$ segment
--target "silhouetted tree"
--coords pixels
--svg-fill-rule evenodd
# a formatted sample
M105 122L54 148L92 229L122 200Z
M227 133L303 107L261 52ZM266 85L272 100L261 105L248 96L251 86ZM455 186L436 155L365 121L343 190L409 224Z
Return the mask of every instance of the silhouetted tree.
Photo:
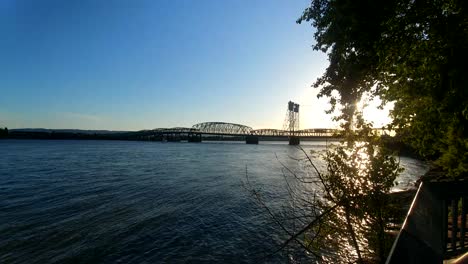
M294 253L289 252L289 257L301 262L301 258L312 258L317 261L331 263L355 263L384 262L393 242L393 238L389 234L390 227L394 224L395 212L391 203L389 193L395 182L397 175L402 171L394 155L385 148L380 138L372 128L370 124L365 122L359 112L355 116L355 130L347 130L342 142L328 147L325 153L318 155L325 161L326 169L319 169L314 163L308 153L303 150L306 157L306 163L311 167L307 174L299 175L283 165L285 171L284 175L291 205L282 212L278 212L268 207L266 202L269 198L249 184L250 191L280 227L280 231L289 236L278 249L294 248Z
M364 95L381 98L384 104L394 101L394 109L390 112L393 119L390 129L394 130L407 142L417 149L422 156L433 159L448 175L459 177L468 172L468 82L466 61L468 61L468 2L460 0L392 0L386 1L342 0L313 0L297 22L311 21L316 30L314 49L328 53L329 64L325 72L313 85L320 90L318 97L329 97L331 106L330 114L338 107L341 113L334 119L342 121L344 141L336 147L328 149L324 157L326 169L321 171L309 160L316 176L302 177L285 168L294 180L317 188L300 187L296 189L289 179L287 186L293 205L285 214L272 211L264 201L268 198L255 188L251 188L253 194L289 238L281 245L280 250L293 244L315 259L333 262L384 262L390 243L386 240L391 212L387 198L396 176L400 171L395 158L380 145L379 140L367 124L361 120L356 104Z
M7 138L8 136L8 130L6 126L4 129L0 129L0 138Z
M314 49L328 53L329 65L324 74L314 83L314 87L320 88L319 97L325 96L330 98L332 110L341 105L341 113L336 119L346 120L344 127L349 129L356 103L365 93L381 98L383 103L394 102L394 108L391 114L393 121L390 128L394 130L425 157L435 159L435 164L441 166L449 175L458 176L468 172L468 81L467 77L468 45L468 2L461 0L392 0L386 1L342 0L312 0L310 7L306 9L297 22L311 21L316 30Z

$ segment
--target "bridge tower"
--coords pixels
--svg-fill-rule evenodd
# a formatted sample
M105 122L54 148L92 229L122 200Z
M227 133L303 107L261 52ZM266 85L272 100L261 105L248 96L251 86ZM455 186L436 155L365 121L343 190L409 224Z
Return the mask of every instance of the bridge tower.
M289 139L289 145L298 145L300 144L300 140L298 136L296 135L299 130L300 126L299 125L299 104L297 104L289 100L285 119L283 126L283 130L288 131Z

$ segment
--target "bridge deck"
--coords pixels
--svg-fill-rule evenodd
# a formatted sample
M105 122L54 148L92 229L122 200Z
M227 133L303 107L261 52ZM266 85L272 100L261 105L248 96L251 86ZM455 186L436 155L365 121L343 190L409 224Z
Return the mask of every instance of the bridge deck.
M165 128L161 128L150 130L141 131L139 132L145 135L172 134L193 134L208 135L231 136L248 136L252 135L262 137L287 137L294 136L302 138L330 137L335 137L339 134L340 130L336 129L322 128L315 128L293 131L274 129L254 129L244 125L220 122L206 122L204 123L200 123L195 125L190 128L185 127ZM383 129L375 129L384 133Z

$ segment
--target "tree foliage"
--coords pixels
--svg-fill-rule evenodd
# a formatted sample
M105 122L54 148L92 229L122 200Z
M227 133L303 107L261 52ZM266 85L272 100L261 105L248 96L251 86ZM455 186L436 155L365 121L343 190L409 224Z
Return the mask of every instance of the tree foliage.
M275 213L272 209L267 206L265 195L250 186L250 190L267 212L288 238L284 242L278 250L293 247L292 251L288 250L288 257L298 262L306 261L303 256L312 257L316 262L325 263L384 263L394 239L389 234L391 227L399 224L399 215L395 211L395 205L391 203L390 190L396 183L396 178L401 171L395 155L382 144L382 139L372 127L371 123L366 123L359 110L353 109L341 116L348 115L353 122L353 127L347 125L343 131L341 141L327 147L326 151L318 156L324 161L325 167L320 169L315 165L311 157L303 150L310 167L306 176L301 176L284 166L286 184L291 202L284 212ZM351 102L345 106L351 108L354 103ZM294 176L288 178L286 174Z
M8 137L8 130L6 126L4 129L1 129L0 127L0 138L4 138Z
M468 81L467 77L468 45L468 2L461 0L391 0L387 1L343 0L312 0L311 5L304 12L297 22L310 21L316 29L314 49L328 53L329 65L324 74L314 83L314 87L320 88L319 96L329 96L333 111L338 104L342 106L341 115L337 118L347 121L344 128L349 128L355 109L355 105L364 93L369 93L382 99L383 103L394 102L394 109L390 112L393 119L391 128L416 149L422 156L433 159L451 175L458 176L468 172Z
M345 141L327 150L324 159L328 168L323 172L316 172L320 177L324 194L319 207L324 211L337 205L336 210L331 211L326 222L321 222L325 225L331 225L325 233L332 231L335 236L328 236L335 240L343 240L333 249L340 254L340 260L346 259L347 262L384 262L393 241L387 237L393 213L390 207L388 194L395 183L396 177L402 170L395 158L381 143L380 139L372 130L370 124L365 123L361 116L357 114L354 133L349 132ZM320 244L324 241L317 240Z
M325 167L320 169L315 165L312 158L304 151L306 155L306 160L311 169L306 177L299 175L283 165L286 171L285 178L292 206L284 212L274 213L264 202L264 196L253 188L249 188L257 199L288 237L279 249L283 249L287 246L303 251L305 254L290 253L291 258L301 262L300 256L311 256L316 262L335 263L365 263L374 262L383 263L391 247L393 240L389 235L389 231L395 217L395 213L388 194L395 183L396 176L402 171L394 155L383 146L380 138L359 113L355 117L355 130L347 131L345 139L341 142L327 147L325 153L319 153L318 157L323 159Z

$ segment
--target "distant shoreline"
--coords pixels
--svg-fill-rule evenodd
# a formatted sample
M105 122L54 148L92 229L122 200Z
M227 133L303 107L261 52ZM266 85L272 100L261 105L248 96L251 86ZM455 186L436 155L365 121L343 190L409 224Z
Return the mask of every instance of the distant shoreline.
M137 141L163 141L159 139L148 140L139 138L141 131L136 131L132 132L128 131L108 131L102 130L98 131L86 130L67 130L57 130L41 129L37 130L33 129L12 129L4 139L27 139L50 140L114 140ZM223 136L207 135L203 137L203 141L245 141L245 136ZM301 141L337 141L337 138L321 137L315 138L301 138ZM261 137L260 135L261 141L288 141L288 138L282 137ZM182 136L179 141L185 141L188 139Z
M75 130L69 129L65 130L37 129L11 129L7 136L0 137L0 139L10 139L25 140L29 139L42 140L111 140L134 141L146 141L159 142L164 141L160 138L153 138L150 140L141 137L142 131L118 131L96 130ZM396 151L402 156L410 157L422 160L423 158L414 150L411 147L396 139L390 138L385 141L385 145L390 149ZM221 142L226 141L245 141L245 136L226 136L204 135L201 141L217 141ZM315 138L301 138L301 141L305 142L316 141L339 141L339 138L321 137ZM261 141L276 141L287 142L289 138L283 137L261 137L260 135ZM181 141L183 142L189 139L182 135L177 141Z

